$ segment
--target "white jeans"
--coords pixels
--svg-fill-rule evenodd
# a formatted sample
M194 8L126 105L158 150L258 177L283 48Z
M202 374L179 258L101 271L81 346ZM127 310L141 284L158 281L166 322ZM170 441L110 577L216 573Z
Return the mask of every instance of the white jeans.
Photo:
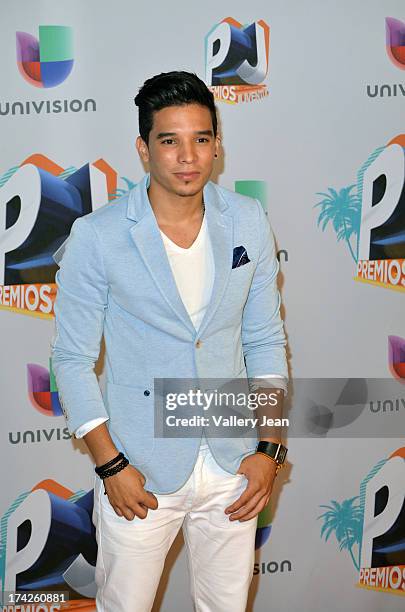
M247 478L242 474L233 475L223 470L214 459L207 444L202 444L192 474L184 485L172 494L156 494L159 509L149 510L146 519L135 518L131 521L117 515L104 492L102 481L96 476L93 519L96 529L98 548L96 571L97 594L96 601L97 612L149 612L152 608L167 553L179 530L182 526L186 548L190 580L190 588L196 612L245 612L249 587L253 574L257 517L243 522L231 521L224 512L225 508L237 499L247 485Z

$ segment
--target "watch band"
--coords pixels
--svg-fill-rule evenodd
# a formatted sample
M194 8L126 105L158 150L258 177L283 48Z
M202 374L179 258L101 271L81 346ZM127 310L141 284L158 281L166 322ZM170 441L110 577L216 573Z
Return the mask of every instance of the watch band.
M259 441L256 448L256 452L263 454L267 456L271 459L280 467L282 467L285 461L286 455L288 450L285 446L280 443L269 442L263 441Z

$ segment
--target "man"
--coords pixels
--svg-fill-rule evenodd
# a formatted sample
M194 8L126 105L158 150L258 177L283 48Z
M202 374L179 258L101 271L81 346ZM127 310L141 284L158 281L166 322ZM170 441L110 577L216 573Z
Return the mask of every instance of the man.
M282 451L278 436L261 437L262 447L257 446L257 437L209 437L210 429L197 428L195 436L156 437L154 403L159 403L153 379L197 380L206 379L261 378L276 394L275 411L280 410L287 383L285 337L279 312L280 298L276 283L278 268L272 231L259 202L217 186L209 180L221 147L213 95L195 74L170 71L147 80L134 100L139 108L138 154L150 171L129 194L75 221L68 239L54 256L60 267L56 275L58 291L55 307L56 332L52 345L52 363L69 432L84 439L96 462L94 514L98 546L96 573L98 610L104 612L145 612L151 609L167 553L179 529L183 527L190 572L191 590L196 610L207 612L245 611L249 585L252 577L257 516L269 499ZM106 347L106 389L102 395L94 370L103 333Z

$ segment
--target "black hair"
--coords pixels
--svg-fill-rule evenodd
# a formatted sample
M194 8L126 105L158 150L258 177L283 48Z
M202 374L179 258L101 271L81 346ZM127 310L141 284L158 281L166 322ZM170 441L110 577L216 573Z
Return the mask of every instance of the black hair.
M215 137L217 134L217 117L215 104L213 95L206 85L196 74L184 71L173 71L165 73L161 73L146 80L136 96L134 100L139 110L139 133L143 140L148 144L150 132L153 126L153 113L169 106L180 106L195 103L207 107L211 113L213 132Z

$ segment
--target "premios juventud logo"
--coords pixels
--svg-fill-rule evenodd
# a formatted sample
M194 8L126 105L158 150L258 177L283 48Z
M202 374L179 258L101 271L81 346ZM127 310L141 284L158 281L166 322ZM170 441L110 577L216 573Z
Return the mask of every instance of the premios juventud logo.
M320 208L317 224L324 231L329 224L334 230L337 240L346 246L354 262L355 280L377 286L405 292L405 134L399 134L374 150L357 171L357 183L338 189L329 187L327 192L317 192L321 199L314 205Z
M213 27L205 37L205 55L206 83L213 93L216 100L223 101L233 104L259 100L270 95L265 81L267 76L269 63L269 48L270 28L262 19L248 24L243 24L231 17L227 17Z
M341 553L350 558L358 576L357 586L365 589L405 596L405 447L400 447L379 460L364 477L360 484L359 494L341 501L334 500L320 506L324 511L317 518L322 520L321 535L326 541L334 535ZM404 609L399 603L397 610Z
M0 602L2 611L27 612L49 612L63 609L87 612L94 611L96 590L95 571L97 552L97 545L92 517L94 498L93 490L72 490L51 478L46 478L19 492L0 519L1 530L0 537ZM15 600L14 591L35 593L37 599L31 600L38 603L24 603L30 599L21 598L19 605L11 605Z
M0 309L43 318L53 318L53 305L56 293L55 274L58 268L52 256L68 237L73 223L79 217L87 214L123 194L135 184L122 176L126 188L117 188L117 173L103 158L79 167L63 167L42 154L33 154L0 176L0 208L2 221L0 225Z

